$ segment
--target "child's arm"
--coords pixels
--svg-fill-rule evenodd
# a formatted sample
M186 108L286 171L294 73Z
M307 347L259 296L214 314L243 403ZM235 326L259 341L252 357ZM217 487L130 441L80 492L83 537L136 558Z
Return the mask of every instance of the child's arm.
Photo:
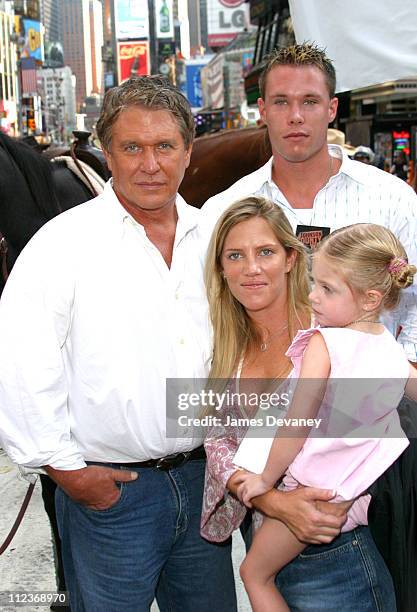
M299 380L289 409L286 418L291 419L311 419L315 418L323 399L330 370L330 360L326 345L321 334L317 333L311 337L304 353ZM240 485L238 489L238 496L246 505L250 505L250 499L266 492L272 488L298 454L302 447L309 433L310 427L301 427L287 426L279 429L270 451L266 465L262 474L243 473L238 475Z
M410 363L409 372L409 378L405 388L405 395L410 399L417 402L417 370Z

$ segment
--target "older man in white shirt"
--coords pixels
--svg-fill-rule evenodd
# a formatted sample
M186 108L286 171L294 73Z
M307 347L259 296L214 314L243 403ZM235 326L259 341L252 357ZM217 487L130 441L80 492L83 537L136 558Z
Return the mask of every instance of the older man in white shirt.
M172 438L166 432L166 380L170 378L197 378L206 376L210 347L207 311L201 269L189 274L190 265L198 265L199 253L196 229L199 211L187 205L177 192L190 158L195 123L186 99L165 79L158 77L137 77L107 92L97 130L113 177L99 197L52 220L39 231L23 251L10 276L0 305L0 416L2 440L12 460L28 469L43 467L57 484L57 514L62 542L65 572L72 612L147 612L156 593L160 609L182 612L200 610L232 611L237 609L229 544L217 547L199 536L199 527L205 463L201 439L185 431Z

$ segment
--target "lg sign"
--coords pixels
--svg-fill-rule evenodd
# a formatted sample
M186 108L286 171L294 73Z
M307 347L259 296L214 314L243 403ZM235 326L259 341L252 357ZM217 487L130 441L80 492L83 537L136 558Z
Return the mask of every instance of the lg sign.
M244 17L244 12L239 10L234 12L229 16L226 16L222 10L219 14L219 26L223 29L230 28L241 29L245 26Z
M243 31L248 22L248 18L249 6L242 0L207 0L208 30L208 38L209 46L215 47L224 45L233 40L237 33Z
M244 1L245 0L219 0L220 4L228 8L235 8L241 5Z

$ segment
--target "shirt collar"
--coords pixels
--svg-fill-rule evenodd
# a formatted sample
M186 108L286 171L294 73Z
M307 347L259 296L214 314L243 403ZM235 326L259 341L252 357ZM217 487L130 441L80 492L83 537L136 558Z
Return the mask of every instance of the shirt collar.
M178 216L177 235L182 237L189 231L193 229L197 226L200 212L198 209L188 205L182 196L177 192L176 203L176 207ZM123 206L120 202L113 188L112 177L105 184L103 195L108 208L122 223L127 219L133 221L137 226L142 227Z
M351 178L355 181L364 184L366 183L369 174L366 164L352 160L348 156L340 145L328 145L329 154L343 161L338 172L335 176L342 174L344 174Z
M367 182L368 174L367 165L350 159L341 146L337 145L328 145L329 154L342 161L342 163L337 174L330 178L333 179L343 174L351 178L355 181L365 184ZM262 187L267 183L270 188L280 188L274 182L272 178L272 173L273 157L271 157L265 165L261 167L258 171L259 180Z

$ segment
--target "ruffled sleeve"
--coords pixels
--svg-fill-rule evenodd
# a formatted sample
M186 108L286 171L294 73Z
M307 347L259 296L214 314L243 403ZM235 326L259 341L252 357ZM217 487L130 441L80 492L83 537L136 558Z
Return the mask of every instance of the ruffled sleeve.
M223 425L227 416L239 418L243 416L237 407L232 406L220 412L221 424L212 427L209 431L204 444L207 457L201 524L201 535L211 541L220 542L226 540L240 525L246 515L247 509L242 503L227 491L226 485L229 479L237 470L233 462L234 456L239 445L246 432L247 428Z
M310 339L315 333L320 333L320 329L316 327L305 330L299 330L293 340L291 344L286 353L286 356L291 358L292 364L293 362L294 369L291 375L292 378L298 378L300 373L302 360L305 350Z

